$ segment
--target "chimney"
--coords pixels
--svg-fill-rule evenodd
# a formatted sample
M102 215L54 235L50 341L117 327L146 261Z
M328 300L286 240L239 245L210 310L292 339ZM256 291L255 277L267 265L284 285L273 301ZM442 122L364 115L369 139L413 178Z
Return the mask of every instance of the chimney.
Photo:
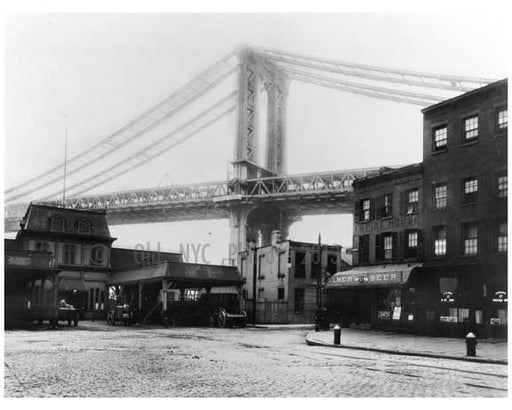
M279 230L273 230L271 234L271 244L272 246L276 246L278 242L282 241L281 240L281 231Z

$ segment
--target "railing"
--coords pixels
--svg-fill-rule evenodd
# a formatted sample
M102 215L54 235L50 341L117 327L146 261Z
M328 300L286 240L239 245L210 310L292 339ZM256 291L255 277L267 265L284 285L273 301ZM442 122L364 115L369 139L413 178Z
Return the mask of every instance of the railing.
M64 201L44 201L44 204L76 209L99 209L126 208L149 205L202 202L215 201L215 199L274 196L289 195L305 193L312 194L326 192L352 192L352 182L356 179L378 174L379 167L364 169L268 177L248 180L242 183L221 181L186 185L179 185L157 188L118 192L69 198ZM27 209L27 204L16 204L5 208L5 218L21 217Z

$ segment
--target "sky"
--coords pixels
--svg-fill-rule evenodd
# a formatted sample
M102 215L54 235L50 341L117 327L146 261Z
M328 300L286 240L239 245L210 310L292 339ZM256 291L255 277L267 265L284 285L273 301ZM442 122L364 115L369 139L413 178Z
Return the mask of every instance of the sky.
M8 188L36 176L63 160L66 129L68 136L68 155L72 156L113 132L184 84L208 66L241 44L263 46L320 57L401 69L497 79L508 77L507 52L511 47L505 14L467 14L456 13L290 14L83 14L12 14L6 16L5 37L5 103L4 184ZM292 82L287 107L287 173L314 172L420 162L422 155L422 122L421 107L348 94L340 91ZM93 192L109 192L127 189L157 187L165 178L175 184L224 180L233 154L235 116L232 115L161 157L98 188ZM191 244L203 244L207 261L218 263L228 256L229 228L227 219L218 221L112 226L111 233L118 238L114 245L130 247L141 244L152 249L177 250ZM352 215L305 217L291 227L290 239L315 243L320 232L324 243L336 243L350 248L352 240Z

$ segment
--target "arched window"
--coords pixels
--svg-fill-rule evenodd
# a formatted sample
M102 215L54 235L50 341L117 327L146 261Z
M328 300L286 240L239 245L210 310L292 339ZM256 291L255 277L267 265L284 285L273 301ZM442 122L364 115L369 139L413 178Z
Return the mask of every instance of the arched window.
M60 215L55 215L57 216L52 217L50 221L50 228L52 231L63 232L65 229L65 219Z
M86 219L82 219L78 221L77 228L78 233L91 233L91 231L92 225L90 220Z

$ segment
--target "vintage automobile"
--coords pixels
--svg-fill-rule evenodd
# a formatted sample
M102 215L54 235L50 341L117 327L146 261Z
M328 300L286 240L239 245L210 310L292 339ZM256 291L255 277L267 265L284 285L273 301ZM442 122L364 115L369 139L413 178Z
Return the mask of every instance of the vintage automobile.
M122 321L125 326L132 326L134 318L134 313L129 304L125 304L119 305L113 304L110 308L107 315L107 323L112 326L115 326L116 321Z

